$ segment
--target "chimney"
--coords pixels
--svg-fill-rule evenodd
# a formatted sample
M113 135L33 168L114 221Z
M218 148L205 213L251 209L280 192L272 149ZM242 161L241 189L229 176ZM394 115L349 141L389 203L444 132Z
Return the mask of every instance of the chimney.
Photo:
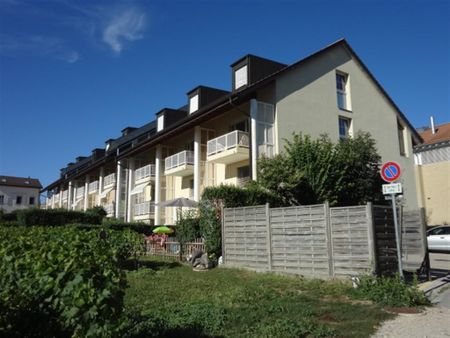
M436 132L434 120L434 117L432 116L430 116L430 122L431 126L432 134L435 134Z

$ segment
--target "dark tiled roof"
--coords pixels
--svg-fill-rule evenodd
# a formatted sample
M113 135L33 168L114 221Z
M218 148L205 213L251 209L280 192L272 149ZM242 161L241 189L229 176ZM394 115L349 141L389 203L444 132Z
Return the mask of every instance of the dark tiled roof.
M439 125L435 127L435 134L433 134L431 128L424 131L420 133L420 134L424 141L424 144L428 145L447 141L450 141L450 123L446 123L446 124Z
M1 175L3 176L0 176L0 186L13 186L20 187L35 188L40 189L43 187L38 179L21 177L5 176Z

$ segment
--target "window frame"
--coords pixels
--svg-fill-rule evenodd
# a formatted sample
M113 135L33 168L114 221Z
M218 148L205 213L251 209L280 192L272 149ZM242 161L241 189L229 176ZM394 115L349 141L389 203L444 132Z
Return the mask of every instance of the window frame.
M22 197L21 195L17 195L16 198L16 203L14 204L18 205L22 205Z
M349 74L340 71L336 71L335 76L335 84L337 104L338 108L342 110L351 112L352 110L351 106L350 83L350 79ZM340 99L341 97L343 101L343 104L341 104ZM342 79L342 81L338 81L338 79Z
M31 205L35 205L35 197L34 196L30 196L29 199L29 203L27 204Z
M340 140L343 140L351 137L352 135L351 130L352 120L353 119L342 116L339 116L338 119L338 135ZM346 134L344 135L341 134L341 121L343 121L347 122L346 130Z

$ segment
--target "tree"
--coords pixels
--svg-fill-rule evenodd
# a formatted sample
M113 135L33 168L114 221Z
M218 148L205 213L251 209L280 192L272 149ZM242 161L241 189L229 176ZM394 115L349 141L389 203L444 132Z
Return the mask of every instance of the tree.
M381 159L376 150L375 141L371 138L369 133L358 132L354 138L344 139L335 144L325 135L314 141L309 135L294 134L291 142L286 140L285 151L271 159L267 158L260 159L258 163L258 184L279 195L284 205L296 205L320 203L327 201L332 205L353 205L379 200L381 196L381 180L379 176L379 165Z

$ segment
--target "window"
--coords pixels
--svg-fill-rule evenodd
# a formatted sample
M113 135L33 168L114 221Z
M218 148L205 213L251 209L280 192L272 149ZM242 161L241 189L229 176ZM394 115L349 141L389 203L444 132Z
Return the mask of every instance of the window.
M0 195L0 205L3 205L4 203L4 195Z
M250 171L249 166L245 166L237 168L237 174L238 178L245 178L250 176Z
M21 205L22 203L22 196L17 196L16 199L16 205Z
M35 203L35 197L29 197L29 205L34 205Z
M237 89L248 84L247 73L247 65L244 66L240 68L235 71L235 89Z
M337 102L339 109L349 110L351 109L350 104L349 96L348 75L341 73L336 73L336 84L337 98Z
M198 110L199 102L199 98L198 94L190 98L189 107L189 112L190 114Z
M346 118L340 117L339 118L339 138L342 139L348 138L350 135L350 128L351 120Z
M405 129L397 120L397 126L398 138L400 154L401 156L405 156L406 155L404 137L404 129Z
M240 131L249 132L249 123L248 119L245 119L230 126L229 129L231 131L239 130Z
M162 130L163 130L164 126L164 116L163 114L157 117L157 130L158 132Z

